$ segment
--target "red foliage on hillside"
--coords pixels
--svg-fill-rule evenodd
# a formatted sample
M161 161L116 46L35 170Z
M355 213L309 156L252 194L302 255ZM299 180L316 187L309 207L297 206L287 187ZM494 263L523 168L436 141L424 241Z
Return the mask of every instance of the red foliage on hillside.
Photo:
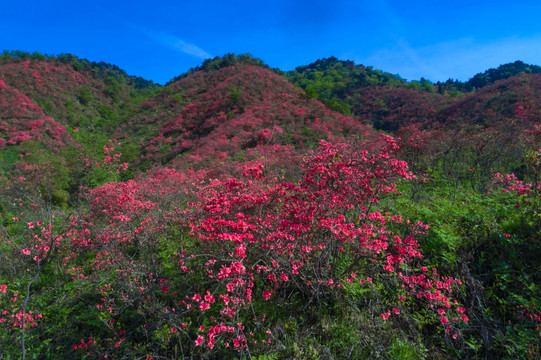
M434 121L436 117L437 111L451 100L436 93L430 93L426 91L410 89L402 87L384 86L358 88L353 95L359 99L353 110L355 117L373 124L374 127L387 131L398 131L401 127L416 123L425 123Z
M186 166L194 166L210 159L218 160L222 169L229 164L235 167L230 161L238 157L252 159L264 156L269 167L275 161L286 167L289 161L296 159L293 163L298 163L299 157L306 149L316 147L321 139L336 142L346 139L375 139L375 134L370 127L343 115L329 110L319 101L304 98L300 91L279 75L261 67L243 64L239 64L214 71L196 72L172 84L163 92L141 105L141 114L133 118L124 132L131 128L148 130L152 124L157 124L159 128L154 128L155 136L142 144L144 159L161 159L163 163L172 162L177 165L181 162Z
M63 146L68 142L71 141L71 137L63 126L50 117L46 116L41 109L26 96L13 87L6 85L4 81L0 78L0 150L4 149L7 145L16 145L25 140L33 139L41 141L50 148L57 149Z
M6 86L10 86L29 98L33 102L40 107L42 112L68 128L88 128L92 131L105 131L111 129L102 129L100 125L104 123L117 127L111 121L121 106L126 113L131 108L129 90L123 77L115 73L101 72L97 69L89 68L76 70L73 64L61 62L59 59L51 58L44 60L25 60L18 58L0 59L0 78Z
M77 72L70 66L66 64L62 64L49 61L13 60L0 64L0 77L7 85L11 86L37 103L42 105L47 103L47 111L49 116L55 116L61 108L65 113L66 103L70 99L69 94L78 94L81 86L88 82L83 75Z
M465 122L482 126L492 126L499 122L509 122L510 119L517 119L525 125L534 121L538 121L541 115L541 75L537 74L523 74L495 82L494 84L488 85L477 91L449 105L438 114L438 120L450 124L461 124Z

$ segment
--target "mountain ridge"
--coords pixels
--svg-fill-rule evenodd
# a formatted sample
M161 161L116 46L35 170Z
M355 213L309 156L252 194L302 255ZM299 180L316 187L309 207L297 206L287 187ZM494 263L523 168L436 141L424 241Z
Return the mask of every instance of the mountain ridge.
M518 123L505 120L520 117L524 127L539 117L538 101L541 85L538 73L541 68L518 61L485 71L474 78L477 83L483 79L485 85L475 91L467 91L467 83L448 82L434 84L427 80L409 83L398 76L332 57L320 60L287 73L268 67L262 60L246 55L229 54L205 61L201 66L191 70L164 86L128 75L115 65L91 62L68 54L55 57L14 51L4 52L0 60L0 79L6 88L13 89L28 97L46 117L65 128L66 136L92 155L98 156L110 137L124 139L121 144L124 159L147 168L154 162L164 164L175 162L177 166L192 167L212 153L231 159L251 153L260 145L287 146L300 151L296 156L300 156L304 148L314 148L320 140L343 141L353 133L372 139L378 130L398 133L404 127L420 123L424 129L465 121L489 128L494 123ZM10 123L17 119L4 111L3 146L12 145L33 136L10 138Z

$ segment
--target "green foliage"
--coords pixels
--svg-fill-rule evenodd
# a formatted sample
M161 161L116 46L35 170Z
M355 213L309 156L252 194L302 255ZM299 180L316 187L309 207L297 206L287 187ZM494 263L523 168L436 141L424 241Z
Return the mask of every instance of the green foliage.
M49 57L48 56L39 52L35 52L31 53L25 51L17 50L3 50L2 54L0 58L3 60L10 60L17 59L26 60L28 59L37 61L41 61L45 60Z
M531 204L510 194L495 190L483 195L474 192L464 183L454 199L446 196L444 183L440 181L442 174L437 176L427 189L423 199L415 203L398 198L391 206L408 217L417 218L431 226L427 237L421 243L422 252L427 256L427 261L442 269L456 273L466 284L467 293L463 294L469 318L474 320L478 330L470 329L465 335L463 352L469 353L476 357L487 352L498 358L515 358L536 359L541 345L536 328L540 324L519 315L533 303L537 304L541 298L538 256L540 250L538 241L532 240L538 238L538 219L529 219ZM483 333L493 329L495 347L485 340ZM417 316L417 322L422 324L422 318ZM517 207L517 200L521 206Z
M340 100L337 98L332 98L327 104L327 106L331 109L342 113L347 116L351 115L351 105L344 101Z
M86 105L87 105L91 102L93 97L92 94L90 87L86 86L82 86L80 89L78 98L81 104Z
M19 150L15 147L10 147L0 151L0 178L6 176L7 174L12 172L14 165L19 159Z
M267 65L261 59L252 57L249 53L237 55L233 53L229 53L221 57L217 56L211 59L206 59L201 65L191 69L185 73L175 77L166 84L167 85L175 82L186 77L191 74L198 71L204 71L206 72L211 71L218 70L225 67L232 66L238 64L246 64L258 66L277 72L281 72L277 69L272 69Z
M273 353L271 354L261 355L253 357L254 360L278 360L279 358L279 354L277 353Z
M121 84L119 80L112 76L108 76L110 77L106 78L106 83L108 86L104 91L105 94L113 99L113 101L117 101L119 100L119 96L123 89Z
M181 93L178 93L173 96L173 97L176 102L180 105L183 105L184 103L184 99Z
M425 358L425 354L422 347L407 341L398 338L393 341L389 350L390 355L392 359L401 360L406 360L421 359Z
M229 96L231 100L231 102L235 105L239 105L242 95L242 89L237 87L231 86L229 89Z
M477 74L465 83L467 89L472 90L479 89L485 86L493 83L499 80L508 78L520 74L534 73L541 74L541 67L536 65L530 65L520 61L515 61L517 62L500 65L497 69L492 68L482 73Z
M63 63L71 64L75 70L81 72L86 71L96 73L100 76L105 77L112 77L118 80L125 79L129 85L138 90L149 89L160 87L152 81L146 80L140 77L134 76L129 76L126 72L115 65L103 62L92 62L86 59L82 59L72 54L61 54L55 57L49 57L48 59L52 61L58 60Z
M315 89L313 85L309 85L304 89L306 94L307 98L315 98L315 99L319 98L319 94L316 89Z
M420 81L420 85L422 90L429 92L434 92L434 88L432 82L424 78L421 78Z
M379 70L375 70L371 67L365 67L361 65L356 65L351 61L341 61L334 57L318 60L310 65L297 67L296 69L288 72L285 75L288 80L298 87L304 90L306 98L315 98L321 101L333 110L338 111L346 115L351 115L351 111L357 100L353 95L359 88L383 85L402 87L407 84L403 79L398 76L383 72Z
M51 195L52 201L53 204L63 209L67 209L70 195L66 190L58 189L54 189L56 190L53 190Z
M98 107L98 111L101 116L103 123L99 125L101 126L114 126L117 118L117 114L115 112L111 107L101 104Z

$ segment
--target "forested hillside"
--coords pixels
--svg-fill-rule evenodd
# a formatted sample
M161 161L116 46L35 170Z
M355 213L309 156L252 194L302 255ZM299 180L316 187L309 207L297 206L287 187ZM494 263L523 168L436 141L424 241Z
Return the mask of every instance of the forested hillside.
M0 58L0 359L28 358L43 359L424 359L538 359L541 355L541 214L541 77L538 66L517 62L490 69L465 82L405 81L402 77L331 57L284 73L247 54L213 58L162 86L128 74L115 65L90 62L72 55L47 56L7 50Z

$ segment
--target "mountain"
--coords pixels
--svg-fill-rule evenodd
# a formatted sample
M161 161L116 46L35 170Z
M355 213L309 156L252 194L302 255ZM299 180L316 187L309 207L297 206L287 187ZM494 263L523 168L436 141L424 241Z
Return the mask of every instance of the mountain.
M475 75L465 83L467 89L471 90L480 89L499 80L507 79L507 78L522 74L541 74L541 66L526 64L521 61L515 61L517 62L500 65L499 67L489 69L482 73L479 73Z
M331 56L330 58L319 60L309 65L296 68L285 75L294 84L305 91L307 96L317 98L331 108L352 116L363 122L369 123L378 130L391 131L397 131L401 126L416 122L433 121L435 112L443 106L451 101L449 98L435 92L433 84L426 80L407 82L398 76L361 65L356 65L351 61L343 61Z
M56 153L56 157L69 159L67 167L84 178L83 183L96 184L108 178L75 166L83 157L74 153L84 153L87 158L99 158L110 138L117 138L122 160L133 164L131 170L122 176L160 164L169 164L184 169L206 167L211 163L219 163L217 169L233 171L246 159L254 160L264 155L270 164L280 164L287 158L292 165L309 149L315 148L321 139L332 141L344 141L376 138L374 129L405 135L416 124L426 130L437 128L440 136L467 125L473 133L485 128L491 128L498 133L515 134L525 129L538 118L539 78L537 66L516 62L478 74L466 83L452 82L433 84L427 80L407 82L398 76L332 57L320 60L285 73L267 66L262 60L246 55L229 54L209 60L163 86L129 75L114 65L90 62L68 54L51 57L21 52L5 52L0 59L0 76L3 106L1 116L3 128L1 146L10 150L2 152L4 173L19 160L18 153L32 153L26 150L11 148L35 139L45 151ZM483 78L484 84L475 91L468 90L480 85ZM27 156L26 161L39 161Z
M31 54L17 51L3 53L0 57L0 123L3 129L0 133L1 159L0 176L12 172L17 163L38 164L51 159L55 164L56 174L51 175L58 185L59 191L75 193L81 184L95 184L103 182L108 177L103 174L98 176L95 170L89 172L84 166L83 158L97 158L103 155L103 147L111 137L120 124L130 117L136 104L149 96L158 86L141 78L131 77L114 65L103 63L94 63L69 55L63 55L47 57L38 53ZM124 158L131 161L136 157L137 148L132 152L133 144L122 144L121 148L124 152Z
M504 79L495 81L464 97L456 100L439 112L438 117L439 121L446 122L454 122L462 119L471 123L483 126L490 126L496 122L505 121L512 118L517 118L526 123L537 122L541 114L540 102L541 88L541 74L536 74L532 73L515 75Z
M34 57L24 53L20 55L7 53L0 58L0 76L7 85L14 87L27 96L43 109L45 113L65 125L86 128L104 124L89 124L100 119L105 123L124 109L129 109L136 91L142 87L137 85L143 82L142 88L153 88L152 83L141 81L127 75L115 66L103 63L91 63L71 55L63 55L48 58Z
M15 51L4 53L0 59L0 84L4 102L1 118L4 129L1 141L4 148L32 139L41 142L47 151L82 152L95 158L100 156L103 147L111 137L118 138L123 159L134 164L134 171L158 164L168 164L187 169L220 159L221 168L237 166L240 159L255 159L263 153L280 163L280 157L296 159L307 150L315 148L321 139L333 141L365 138L374 139L374 129L398 133L412 125L419 124L425 129L437 127L441 133L466 123L478 129L519 123L511 133L516 133L539 117L539 67L518 62L501 66L476 75L470 81L463 83L452 81L434 84L427 80L407 82L398 76L332 57L320 60L286 73L270 68L259 59L246 55L229 54L209 60L163 86L129 75L114 65L90 62L68 54L52 57ZM17 161L16 153L11 150L3 155L7 169Z
M423 78L419 81L407 82L398 76L361 65L356 65L351 61L343 61L331 56L286 73L286 77L295 85L305 91L307 96L319 99L329 107L364 121L370 122L375 128L393 132L405 125L418 122L425 123L435 121L443 121L464 104L479 101L484 96L492 98L491 102L495 103L499 101L491 85L498 81L516 77L522 74L541 74L541 67L524 63L520 61L503 65L476 75L466 82L452 81L433 83ZM496 92L507 93L506 98L501 100L509 105L515 100L535 103L535 94L524 91L520 94L510 94L514 91L520 92L521 85L515 82L507 85L500 85ZM467 108L465 112L475 116L482 116L483 109ZM512 115L514 110L506 109L501 115ZM528 81L528 76L522 77L523 81ZM534 82L530 88L538 86ZM500 109L491 109L498 113ZM484 90L489 85L489 90Z
M179 80L169 84L156 95L140 105L135 116L119 129L119 133L131 134L136 138L142 139L142 156L148 160L158 160L165 164L171 163L177 166L200 166L211 158L221 159L223 165L233 159L252 159L267 153L267 160L285 161L288 157L292 160L307 150L316 147L320 140L341 141L351 137L374 139L376 134L368 125L326 108L321 102L307 97L284 78L267 68L249 63L240 62L232 65L192 72Z

